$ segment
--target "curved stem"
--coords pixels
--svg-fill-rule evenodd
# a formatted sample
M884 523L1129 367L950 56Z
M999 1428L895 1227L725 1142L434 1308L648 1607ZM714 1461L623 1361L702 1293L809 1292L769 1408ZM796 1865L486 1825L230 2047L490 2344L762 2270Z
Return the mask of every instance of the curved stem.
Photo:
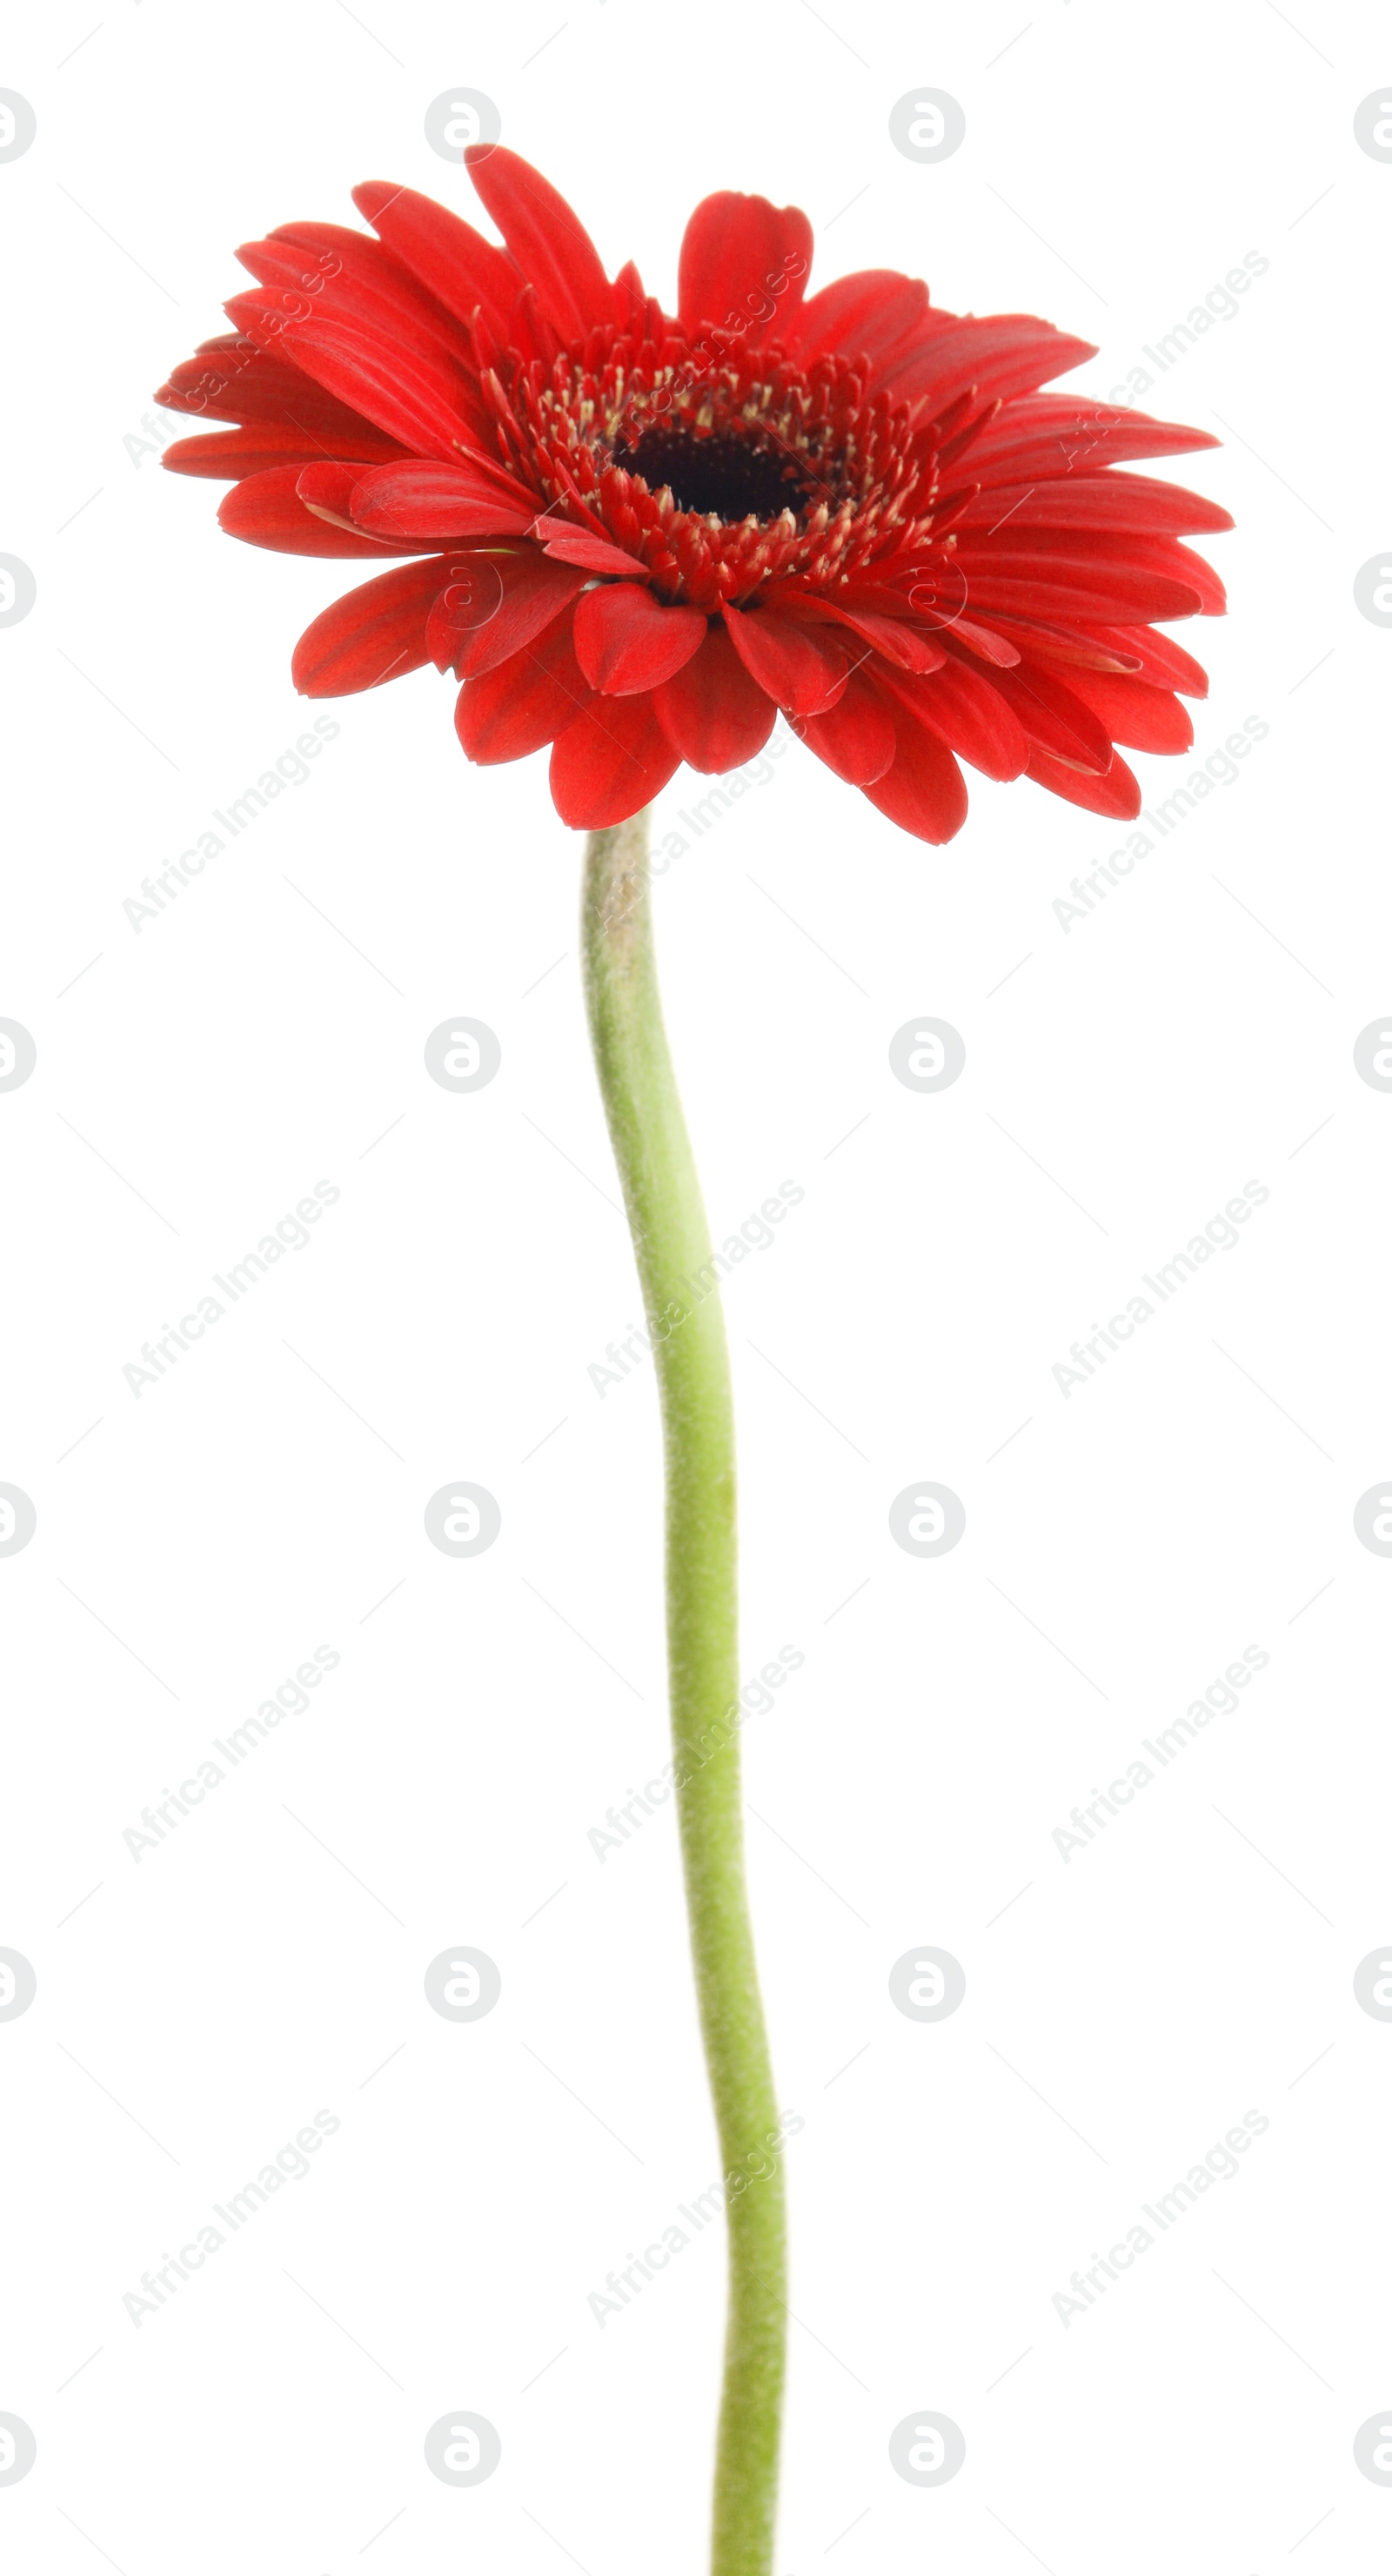
M707 2064L722 2153L728 2224L729 2307L713 2511L712 2576L768 2576L772 2558L786 2331L784 2202L777 2113L747 1904L741 1815L734 1440L728 1354L708 1227L663 1025L652 942L647 812L617 827L589 835L582 922L587 1008L600 1085L625 1198L657 1370L664 1430L669 1681L679 1812L693 1959Z

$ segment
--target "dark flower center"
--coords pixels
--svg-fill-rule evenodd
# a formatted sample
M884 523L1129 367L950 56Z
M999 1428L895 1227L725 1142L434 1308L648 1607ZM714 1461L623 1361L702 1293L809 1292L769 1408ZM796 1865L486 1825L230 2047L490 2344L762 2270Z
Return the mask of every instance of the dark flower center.
M776 346L749 351L737 333L706 332L697 348L651 303L623 330L616 324L591 333L582 347L548 357L496 351L486 333L478 348L481 386L505 458L517 480L569 523L601 524L618 549L646 567L657 597L712 611L751 599L775 581L793 577L824 586L929 539L936 491L937 422L915 425L915 408L865 390L865 362L822 356L807 370Z
M613 451L613 464L642 478L653 493L669 485L677 509L729 522L775 519L785 508L797 515L824 495L824 488L807 460L766 442L752 444L729 430L698 436L685 423L675 422L646 428L633 446L618 444Z

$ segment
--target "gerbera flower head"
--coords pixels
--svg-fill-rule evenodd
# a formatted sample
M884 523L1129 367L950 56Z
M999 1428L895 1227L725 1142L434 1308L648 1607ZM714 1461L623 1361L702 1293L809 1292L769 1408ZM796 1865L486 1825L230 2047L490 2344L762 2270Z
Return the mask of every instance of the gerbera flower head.
M1096 351L1033 316L961 317L932 304L926 284L892 270L865 270L808 293L814 242L805 214L725 191L698 205L681 243L676 314L648 295L631 263L611 281L573 210L525 160L496 145L464 156L504 246L414 191L371 182L353 193L378 239L326 223L290 223L238 252L257 284L225 307L233 327L174 370L160 403L235 427L167 449L173 470L234 480L218 515L230 534L274 550L399 563L336 601L301 637L291 669L309 697L367 689L430 662L460 679L455 728L472 761L507 762L550 744L551 795L568 826L612 826L652 799L681 763L718 775L758 753L781 710L808 749L898 825L934 844L952 837L967 811L961 759L999 780L1024 775L1085 809L1123 819L1140 810L1140 788L1114 745L1179 753L1193 740L1178 694L1205 695L1204 671L1151 623L1222 612L1221 585L1182 538L1232 526L1220 506L1122 465L1216 444L1206 433L1042 388Z

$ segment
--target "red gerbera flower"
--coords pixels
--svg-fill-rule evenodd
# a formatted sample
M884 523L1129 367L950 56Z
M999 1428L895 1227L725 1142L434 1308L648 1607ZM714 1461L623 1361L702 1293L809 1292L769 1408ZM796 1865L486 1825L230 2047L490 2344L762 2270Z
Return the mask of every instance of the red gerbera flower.
M805 745L898 825L935 844L953 836L967 811L958 756L998 780L1023 774L1091 812L1132 817L1141 794L1114 743L1174 754L1193 739L1175 692L1204 696L1204 671L1148 622L1222 612L1222 586L1181 537L1233 525L1225 510L1172 484L1113 470L1118 464L1216 444L1206 433L1039 388L1096 352L1032 316L961 317L932 305L924 283L887 269L857 272L806 296L813 236L805 214L731 192L707 197L686 226L675 317L647 295L631 263L611 283L581 223L546 180L508 149L475 147L464 157L505 248L417 193L371 182L353 196L380 239L328 224L290 223L237 254L259 283L225 307L235 327L177 368L157 400L237 427L165 451L173 470L236 479L218 514L229 533L281 552L411 560L345 595L306 630L291 668L309 697L356 692L431 662L462 679L455 726L474 762L509 761L551 744L551 795L568 826L619 823L654 797L681 762L718 774L756 755L781 708Z

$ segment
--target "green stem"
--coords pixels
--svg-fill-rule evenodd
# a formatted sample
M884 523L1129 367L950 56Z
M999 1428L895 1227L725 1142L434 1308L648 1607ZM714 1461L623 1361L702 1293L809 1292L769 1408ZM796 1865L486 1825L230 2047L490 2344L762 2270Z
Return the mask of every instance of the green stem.
M785 2221L776 2106L747 1904L741 1812L734 1437L728 1354L707 1222L663 1025L652 940L646 811L620 826L589 835L582 923L587 1007L599 1081L624 1194L655 1358L664 1427L669 1685L683 1857L696 1987L727 2194L729 2309L713 2506L712 2576L769 2576L773 2545L786 2332Z

